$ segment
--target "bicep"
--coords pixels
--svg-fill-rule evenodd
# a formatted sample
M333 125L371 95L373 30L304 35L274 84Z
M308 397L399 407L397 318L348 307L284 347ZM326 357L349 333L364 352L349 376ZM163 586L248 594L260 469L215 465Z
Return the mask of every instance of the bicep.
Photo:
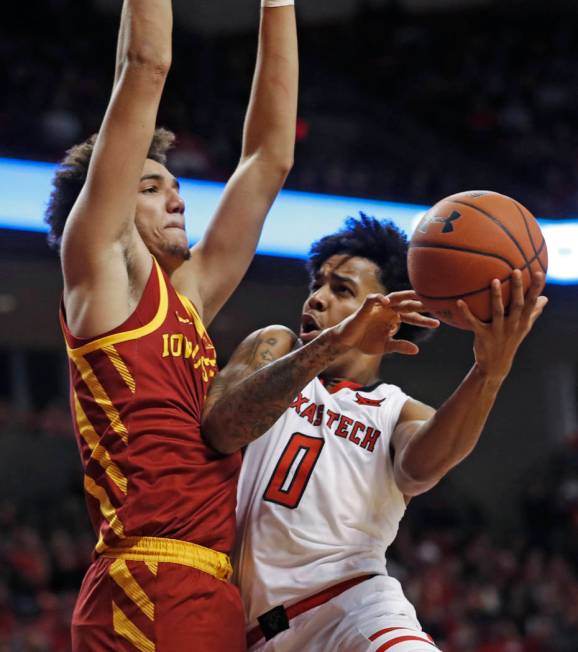
M431 418L435 413L435 409L425 404L410 398L405 403L402 409L392 436L392 445L397 457L425 422Z
M135 211L139 181L152 139L163 83L162 75L152 70L139 70L134 67L125 67L121 79L115 88L106 114L94 146L85 183L69 215L63 234L62 249L68 260L65 279L69 285L85 282L87 275L93 276L103 269L115 252L111 250L112 245L133 236Z
M241 163L228 182L218 207L202 238L191 250L191 259L183 264L174 276L175 282L186 296L196 295L200 297L205 322L209 324L239 284L254 256L265 219L285 179L285 174L274 166L254 158Z
M415 483L404 471L402 462L405 450L426 422L436 413L432 407L409 398L404 405L392 436L391 442L393 450L394 476L397 486L404 495L407 504L413 496L426 490L422 488L415 492Z

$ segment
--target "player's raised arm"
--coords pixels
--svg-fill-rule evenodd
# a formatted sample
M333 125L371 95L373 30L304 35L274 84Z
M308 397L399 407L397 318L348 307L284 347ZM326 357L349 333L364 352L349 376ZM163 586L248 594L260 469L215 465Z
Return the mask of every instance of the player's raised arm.
M92 312L103 312L101 303L111 301L108 312L115 314L117 321L127 317L129 288L128 263L150 265L150 259L134 225L136 201L144 163L152 140L160 98L171 62L172 0L124 0L117 58L118 77L91 156L86 182L67 220L62 237L62 261L65 285L65 302L69 323L75 324L74 330L88 337L97 334L100 328L106 328Z
M192 250L192 257L172 276L175 286L194 301L202 312L204 322L208 324L238 285L253 257L265 218L293 163L297 106L298 72L297 40L293 0L264 0L262 11L256 67L244 129L242 151L239 164L228 183L217 211L203 238Z
M464 318L474 333L475 364L455 391L436 412L430 408L414 401L408 401L402 410L392 441L395 450L394 471L397 485L406 496L413 496L423 493L432 487L473 450L479 439L500 388L511 369L516 352L545 307L547 299L540 295L544 282L544 275L536 272L532 278L532 285L524 299L521 271L517 270L512 274L512 300L509 315L505 317L500 282L495 279L491 285L493 316L492 323L482 322L474 317L463 300L457 303Z
M223 453L231 453L245 446L266 432L283 413L300 390L341 355L353 349L368 355L396 352L406 354L416 354L419 348L413 343L391 338L397 330L400 319L424 327L436 327L440 322L417 314L423 307L411 290L384 295L370 295L356 312L335 326L327 329L306 345L292 351L296 338L290 330L280 326L272 326L252 334L240 345L228 364L215 379L206 401L202 423L202 435L215 449Z

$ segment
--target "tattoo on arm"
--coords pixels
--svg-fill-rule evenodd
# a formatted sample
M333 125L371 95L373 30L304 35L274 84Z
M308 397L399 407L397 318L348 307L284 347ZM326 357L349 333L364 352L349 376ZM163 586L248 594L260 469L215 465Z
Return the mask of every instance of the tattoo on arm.
M257 349L260 365L261 366L268 364L272 362L276 359L271 348L277 346L277 339L273 337L270 337L260 343Z
M204 413L203 432L208 441L218 450L224 453L234 452L245 446L266 432L284 412L299 391L322 371L339 353L328 336L321 335L310 343L275 360L275 348L278 343L275 338L259 338L255 346L250 369L245 371L250 374L240 378L230 374L219 383L218 376L211 391L209 410Z

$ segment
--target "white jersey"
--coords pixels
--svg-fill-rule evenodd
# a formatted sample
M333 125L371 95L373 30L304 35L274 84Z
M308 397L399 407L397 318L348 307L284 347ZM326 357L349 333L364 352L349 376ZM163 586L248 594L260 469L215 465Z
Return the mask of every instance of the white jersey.
M281 604L287 606L339 582L365 574L387 575L384 553L397 534L399 522L405 511L405 501L394 480L390 441L401 410L408 397L396 386L380 383L368 388L343 387L331 393L315 378L302 391L287 410L264 436L249 445L244 457L238 489L238 536L234 565L246 612L248 628L254 626L258 616ZM416 615L396 580L388 577L398 612Z

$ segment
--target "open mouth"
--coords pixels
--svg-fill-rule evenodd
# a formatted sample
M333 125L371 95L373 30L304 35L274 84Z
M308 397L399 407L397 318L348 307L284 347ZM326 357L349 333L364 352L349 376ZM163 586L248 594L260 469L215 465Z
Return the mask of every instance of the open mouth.
M303 313L301 320L301 326L299 336L302 341L309 341L313 339L318 336L321 331L323 330L316 320L312 315L308 313Z

